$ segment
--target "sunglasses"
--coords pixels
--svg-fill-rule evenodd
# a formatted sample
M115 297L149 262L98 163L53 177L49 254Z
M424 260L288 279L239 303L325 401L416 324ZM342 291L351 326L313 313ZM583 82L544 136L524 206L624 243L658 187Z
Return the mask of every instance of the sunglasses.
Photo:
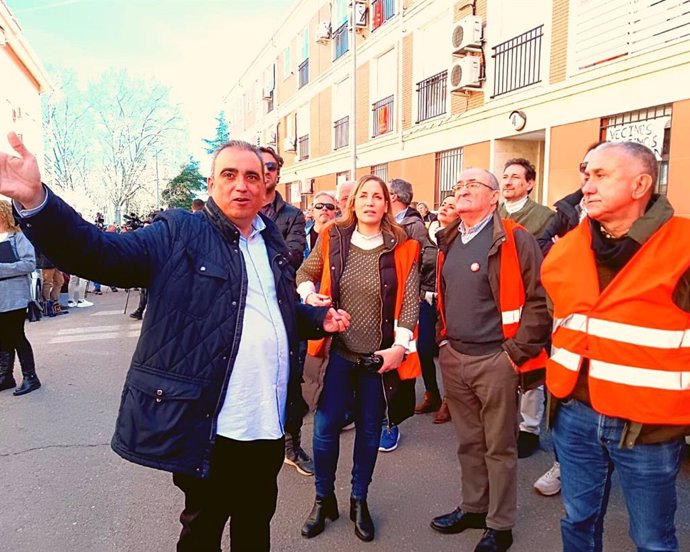
M329 211L333 211L337 208L334 204L330 203L316 203L313 208L319 210L323 209L327 209Z
M268 162L264 163L266 170L272 171L276 171L278 168L278 164L275 162Z
M581 162L578 167L579 167L579 172L581 173L585 173L586 170L588 165L588 162Z

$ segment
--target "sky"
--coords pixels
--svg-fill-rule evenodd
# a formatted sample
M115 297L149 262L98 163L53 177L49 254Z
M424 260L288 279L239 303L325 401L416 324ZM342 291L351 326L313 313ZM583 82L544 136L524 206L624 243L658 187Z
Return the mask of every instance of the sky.
M204 162L200 138L213 138L216 124L214 120L222 106L223 97L273 34L295 0L4 0L22 27L25 36L43 64L70 68L86 79L110 67L126 67L131 73L155 78L170 86L173 100L179 103L189 128L190 153Z

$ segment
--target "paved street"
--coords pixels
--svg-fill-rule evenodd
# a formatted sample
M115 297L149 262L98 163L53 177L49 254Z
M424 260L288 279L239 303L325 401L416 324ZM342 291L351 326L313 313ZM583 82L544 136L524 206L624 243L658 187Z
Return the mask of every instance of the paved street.
M38 552L173 551L179 529L178 516L182 506L182 494L173 487L169 474L132 465L116 456L109 447L123 381L141 324L122 314L127 293L106 293L100 297L89 296L95 307L71 310L71 314L27 325L28 334L35 350L42 389L24 397L14 398L9 390L0 394L0 552ZM429 518L456 508L459 488L455 437L451 424L433 426L430 416L418 416L403 423L400 450L379 456L369 500L377 530L376 540L368 545L357 540L346 514L328 527L324 534L307 542L298 532L313 500L313 482L286 466L281 473L279 503L273 526L273 551L351 552L379 549L400 552L473 550L481 532L472 530L457 536L443 536L429 529ZM532 482L551 464L550 441L546 436L540 453L520 462L519 515L512 552L557 551L560 546L559 519L563 513L560 497L544 498L533 493ZM633 550L627 534L627 519L616 482L606 522L606 551L613 552ZM686 461L680 478L678 524L682 550L690 550L690 462ZM348 503L353 431L343 434L337 494L342 515ZM311 417L305 421L305 447L311 452ZM129 312L137 305L138 293L131 293ZM227 533L223 550L228 550Z

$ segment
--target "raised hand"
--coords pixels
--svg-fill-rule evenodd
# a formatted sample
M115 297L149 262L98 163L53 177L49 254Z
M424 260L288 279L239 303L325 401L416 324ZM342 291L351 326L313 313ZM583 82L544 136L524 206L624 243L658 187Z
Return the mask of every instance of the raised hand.
M0 193L17 201L26 209L31 209L39 206L45 198L45 192L42 186L39 169L35 156L27 150L20 138L13 132L9 132L8 141L19 157L8 154L0 151Z

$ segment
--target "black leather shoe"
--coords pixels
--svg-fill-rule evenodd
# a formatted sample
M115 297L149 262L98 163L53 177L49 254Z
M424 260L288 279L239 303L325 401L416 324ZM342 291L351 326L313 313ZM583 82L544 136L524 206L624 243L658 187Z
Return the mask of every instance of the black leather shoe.
M35 374L30 376L25 376L22 382L22 384L13 391L13 396L19 396L27 394L41 387L41 382Z
M312 538L323 532L325 528L325 520L329 519L333 521L337 520L339 516L336 498L334 494L323 497L317 496L312 509L301 530L301 534L306 538Z
M375 534L375 530L372 518L371 517L366 500L359 500L351 497L350 502L350 519L355 523L355 535L361 540L366 542L373 541Z
M479 529L486 529L486 513L476 513L464 512L459 508L450 513L433 518L430 525L432 529L445 534L456 534L470 528Z
M504 552L508 550L513 543L512 532L511 530L497 530L488 528L484 533L481 540L475 548L475 552Z
M523 431L520 431L518 437L518 458L526 458L530 456L539 449L539 435Z

